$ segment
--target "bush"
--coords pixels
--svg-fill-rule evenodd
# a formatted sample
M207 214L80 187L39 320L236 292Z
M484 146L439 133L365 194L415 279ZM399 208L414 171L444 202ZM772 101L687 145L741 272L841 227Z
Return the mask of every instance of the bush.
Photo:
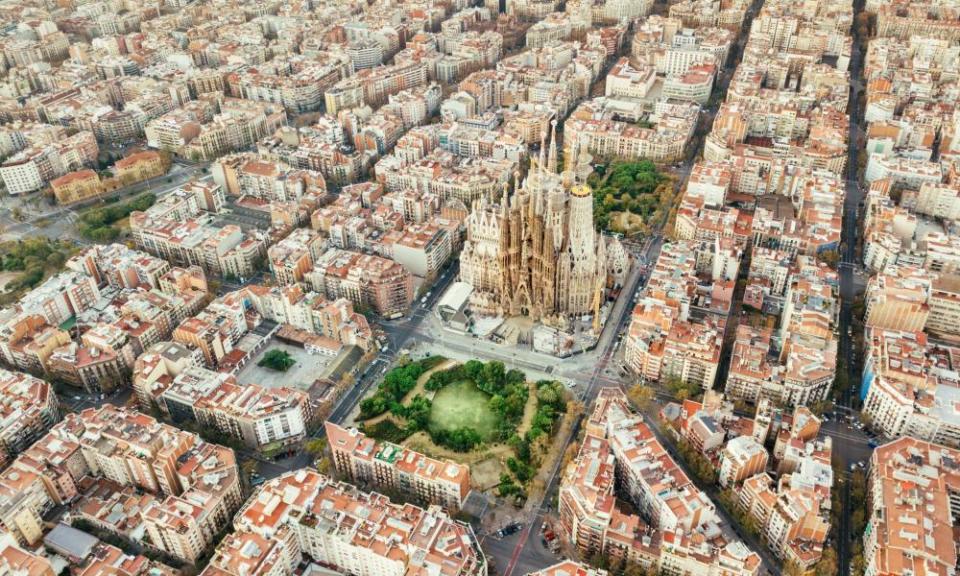
M527 440L532 442L542 435L551 433L558 418L566 409L565 391L559 382L542 380L537 382L537 410L532 421L530 429L527 433Z
M93 209L83 214L80 218L79 229L82 237L95 242L109 242L115 239L119 234L119 230L113 227L113 224L129 216L132 212L145 210L154 204L156 200L156 196L152 194L146 194L126 203Z
M425 389L429 391L438 391L450 384L460 381L468 379L463 365L458 365L451 368L433 373L425 384Z
M681 400L689 399L698 397L702 393L702 389L697 383L684 381L682 378L675 376L669 376L664 385L674 398Z
M398 426L391 420L385 419L373 425L367 426L363 426L363 432L367 435L378 440L396 443L400 443L410 436L410 431Z
M418 379L426 372L445 360L442 356L432 356L422 360L395 367L387 373L374 395L362 401L360 405L360 417L365 420L375 417L389 410L395 413L405 410L400 404L405 396L415 387ZM429 386L425 385L429 391Z
M427 428L432 408L432 402L428 399L418 394L411 401L407 407L397 402L390 407L391 413L407 421L407 433L413 433Z
M288 352L277 349L272 349L266 353L262 359L258 362L258 366L267 368L275 371L284 372L297 363Z
M530 465L511 457L507 459L507 466L518 481L524 484L532 478L534 471Z
M9 284L8 289L12 291L34 288L46 278L48 273L59 272L67 259L73 251L72 247L66 243L40 236L0 243L0 271L15 272L23 273L15 281Z
M372 396L361 401L360 406L360 418L366 420L375 417L387 411L390 405L385 397L378 392Z
M712 485L716 483L718 478L718 472L716 467L702 454L685 440L678 441L677 450L681 458L689 469L694 473L701 482L708 485Z
M498 491L501 497L516 496L523 496L523 491L521 487L515 484L513 480L509 475L504 473L500 478L500 483L498 487Z
M448 431L437 427L430 427L428 431L432 441L438 445L446 447L457 452L468 452L478 445L482 442L482 437L475 429L463 427Z
M604 170L597 170L590 180L594 190L594 220L601 229L609 228L611 212L629 211L647 218L655 212L660 205L664 203L662 196L668 194L672 195L672 190L657 189L667 181L667 177L659 172L655 164L648 160L626 162L615 162Z

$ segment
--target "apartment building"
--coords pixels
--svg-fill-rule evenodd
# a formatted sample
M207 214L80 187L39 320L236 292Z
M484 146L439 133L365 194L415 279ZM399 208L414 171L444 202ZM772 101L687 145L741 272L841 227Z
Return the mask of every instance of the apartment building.
M960 413L956 408L956 402L960 395L960 384L957 380L949 350L930 343L924 332L900 332L889 330L873 330L867 339L861 393L864 404L863 413L869 417L877 429L890 436L909 435L916 438L954 446L960 445Z
M376 157L376 153L372 150L360 151L345 147L343 126L336 120L329 129L318 121L318 125L296 129L284 127L276 131L273 136L260 141L257 147L258 153L266 158L282 161L294 168L317 171L329 182L340 185L348 184L358 181L365 173Z
M814 489L802 486L794 486L793 475L785 475L776 485L766 473L747 478L739 492L739 506L749 514L762 528L764 538L771 549L778 557L795 564L805 569L810 569L819 561L829 528L829 523L825 516L823 496Z
M334 87L338 81L350 75L351 71L349 56L341 51L330 51L323 62L302 58L291 58L284 67L246 70L235 78L226 80L239 87L239 95L243 98L282 105L288 114L301 114L318 110L323 103L323 94Z
M31 547L39 543L43 537L44 525L43 517L54 508L54 501L47 492L42 478L31 471L21 469L13 466L0 473L0 529L13 535L20 543Z
M729 396L756 403L762 395L767 396L775 391L767 389L777 382L778 366L767 358L771 349L772 330L768 328L754 328L743 323L737 326L725 391Z
M729 440L720 452L720 463L718 481L725 489L737 486L750 477L761 473L765 470L768 459L767 450L752 436L740 436Z
M451 258L455 244L460 238L452 236L460 234L456 223L452 223L453 232L441 226L447 222L438 220L428 224L407 226L403 231L397 230L389 232L382 237L380 244L382 253L400 264L413 275L425 278L435 278Z
M645 158L660 163L672 163L681 159L687 143L692 136L700 109L695 103L679 103L659 102L655 105L654 112L647 117L650 128L613 119L621 115L616 103L605 98L598 98L581 105L564 124L563 145L566 154L571 155L576 147L596 156L635 159Z
M711 501L695 487L669 456L643 421L634 414L624 393L617 389L608 388L601 391L585 426L586 435L578 456L564 471L560 487L559 507L560 523L564 536L583 554L602 554L609 558L616 558L667 574L759 574L760 558L739 542L711 541L711 534L720 534L720 520ZM627 514L619 510L616 502L618 497L628 499L641 515ZM650 526L642 518L650 519Z
M712 0L681 0L680 2L670 5L669 16L680 20L685 27L700 28L706 26L715 26L735 30L740 29L749 3L744 0L736 0L732 2L716 2Z
M160 423L140 413L106 405L102 408L69 415L16 460L0 478L0 522L23 542L36 542L42 534L41 515L55 503L70 502L78 496L78 488L85 477L102 478L122 486L132 486L158 496L140 514L152 545L188 562L196 560L241 504L239 473L231 450L204 442L194 435Z
M0 164L0 175L9 194L16 195L41 190L53 180L70 172L94 164L100 151L95 138L89 131L81 131L74 135L59 141L38 147L30 148L18 152Z
M227 448L205 443L196 436L157 422L148 416L111 407L98 410L89 410L65 420L63 430L67 437L79 443L92 475L101 476L123 485L132 485L166 497L142 512L147 532L154 546L188 562L192 562L202 554L242 502L238 471L233 452ZM99 442L100 438L108 439L107 446Z
M342 476L390 490L397 490L425 503L439 505L451 510L459 510L463 505L470 491L470 472L468 466L455 463L449 460L441 461L388 442L379 442L366 436L354 428L346 429L328 421L325 426L335 468Z
M868 483L868 522L863 537L866 574L872 575L902 573L948 574L954 571L957 560L957 554L953 534L954 519L957 514L957 450L910 437L903 437L875 449L870 460Z
M960 336L960 279L957 275L943 274L935 277L932 282L930 296L928 303L929 311L924 330L935 335L953 340Z
M696 384L704 389L711 389L716 378L722 345L723 323L707 319L699 323L677 322L672 325L663 343L663 353L660 361L661 378L677 377L685 382Z
M538 571L529 573L528 576L607 576L607 571L602 569L592 567L586 564L570 560L566 560Z
M286 122L286 112L272 104L232 98L227 98L213 103L201 102L196 106L177 109L148 123L145 129L148 145L152 148L168 151L192 160L212 160L223 154L253 146L262 138L273 133Z
M400 263L380 257L335 249L331 249L324 253L315 265L314 270L306 275L306 280L313 290L326 296L331 299L346 298L356 306L369 307L378 314L385 317L406 312L413 300L414 296L412 275Z
M315 264L321 257L327 246L326 241L313 230L309 228L298 228L284 238L267 249L267 257L271 272L279 285L284 286L302 282L307 274L313 270Z
M0 539L0 569L9 574L28 576L55 576L53 565L44 557L20 547L14 537L9 534L4 534Z
M19 369L38 374L44 373L94 393L104 392L124 382L137 354L152 343L168 336L177 322L200 309L206 292L206 280L199 270L170 269L166 262L118 245L89 250L65 263L67 269L25 296L4 314L0 351L5 361ZM74 323L72 332L54 327L68 321ZM43 315L32 314L33 310L42 311Z
M647 380L658 381L668 377L676 377L709 389L715 380L727 312L732 298L732 282L729 275L739 268L739 257L732 241L726 241L730 251L726 254L717 250L721 242L682 241L664 245L650 274L645 291L634 310L625 340L625 361L630 368Z
M157 151L145 150L130 154L115 162L112 169L114 173L114 179L123 185L127 185L157 177L166 173L169 167L169 161Z
M241 153L221 157L213 165L212 170L214 181L224 189L227 194L240 197L247 196L273 202L281 202L298 200L309 194L323 195L327 187L323 175L315 171L291 168L286 162L269 160L259 154Z
M269 539L253 532L233 533L227 535L218 547L215 554L202 574L206 576L228 576L236 574L248 574L260 576L284 576L288 574L289 566L294 560L294 548L287 540L290 536L288 528L277 538Z
M292 286L282 288L251 285L236 294L244 306L266 319L320 337L319 343L326 343L329 348L339 348L339 345L354 346L367 350L373 341L373 332L365 317L355 311L352 302L346 298L327 299L323 294L315 292L304 292L300 287Z
M82 492L82 480L88 472L88 467L79 443L54 433L49 433L41 437L14 460L11 467L38 476L45 487L49 498L57 505L68 505L76 500Z
M885 329L910 332L923 330L929 315L929 303L931 291L931 277L925 270L906 266L889 267L883 272L870 278L865 299L866 306L865 323L869 329Z
M259 261L266 253L266 238L257 231L244 232L240 227L231 224L223 226L215 225L209 212L218 212L223 203L223 193L218 185L194 182L169 195L146 211L132 214L130 220L133 237L138 248L177 264L197 266L206 271L223 276L250 277L254 272Z
M457 576L486 576L487 565L477 539L469 525L454 521L436 505L423 509L410 504L393 504L384 495L363 492L348 484L335 482L311 469L300 469L264 483L234 519L235 533L220 546L211 564L202 572L202 576L220 576L234 573L230 567L260 566L258 574L292 576L296 567L305 560L361 576L400 576L422 570ZM257 544L238 549L242 542Z
M952 20L952 16L956 14L956 8L948 3L936 3L931 7L919 2L892 2L888 4L881 4L877 2L871 2L868 10L875 13L877 21L877 32L879 36L889 36L906 39L913 37L925 37L952 40L960 39L960 28Z
M517 162L509 159L482 158L462 158L442 149L429 149L426 154L411 162L403 160L395 154L385 157L378 161L375 168L376 180L391 192L409 189L424 190L435 194L444 200L458 200L468 205L486 195L495 196L501 192L504 185L509 183L517 166Z
M326 112L333 115L340 111L366 105L376 108L386 103L389 96L410 88L426 85L428 78L428 68L424 62L414 60L407 62L397 62L393 65L358 70L355 74L338 82L324 94Z
M97 172L87 169L68 173L51 181L50 186L58 203L62 205L67 205L99 195L105 190Z
M26 449L60 419L59 401L51 385L46 381L24 374L0 369L0 445L5 459L13 457Z
M177 421L194 421L220 431L252 449L268 453L278 453L296 446L304 439L312 411L309 395L305 392L290 388L265 388L256 384L239 385L233 375L208 370L199 365L197 356L181 345L174 343L163 343L137 360L134 385L139 398L147 400L149 406L155 406Z

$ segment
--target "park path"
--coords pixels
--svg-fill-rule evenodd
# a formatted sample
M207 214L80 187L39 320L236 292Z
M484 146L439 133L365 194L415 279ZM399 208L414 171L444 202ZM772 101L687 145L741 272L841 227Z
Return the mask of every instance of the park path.
M425 385L434 372L448 369L459 363L458 361L449 359L427 371L419 377L413 389L410 390L401 401L402 404L406 404L412 400L417 394L426 394ZM389 411L363 422L368 426L373 426L386 419L392 417Z
M529 393L529 398L524 408L524 413L517 430L518 435L522 437L530 427L533 419L536 413L537 407L536 395L537 391L536 384L532 382L527 382Z
M425 396L428 394L424 386L434 372L445 370L455 366L460 363L455 360L447 359L440 364L421 375L413 389L406 394L401 403L406 404L410 402L417 394L421 394Z

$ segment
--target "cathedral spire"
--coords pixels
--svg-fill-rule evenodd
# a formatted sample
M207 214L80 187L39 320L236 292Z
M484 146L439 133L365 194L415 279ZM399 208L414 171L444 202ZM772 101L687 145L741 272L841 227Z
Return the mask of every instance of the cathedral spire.
M541 138L538 163L536 177L536 191L539 192L542 188L545 159L544 157L545 153L546 139L546 130L541 131Z
M574 139L570 144L565 152L565 162L564 169L562 173L564 187L568 189L578 182L576 176L579 163L579 141Z
M542 130L541 135L541 140L540 153L539 168L541 173L546 165L546 160L545 156L546 150L546 142L547 132Z
M551 131L550 146L548 164L548 168L550 172L556 174L558 166L557 153L556 130L557 120L555 119L551 121Z

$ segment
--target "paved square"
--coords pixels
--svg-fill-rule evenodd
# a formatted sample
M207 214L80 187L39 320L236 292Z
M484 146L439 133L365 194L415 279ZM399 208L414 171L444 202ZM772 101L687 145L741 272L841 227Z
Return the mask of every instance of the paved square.
M323 355L311 355L302 348L283 343L275 339L271 339L269 343L260 350L254 358L250 360L237 377L240 384L257 384L268 388L283 387L295 387L305 391L309 389L312 383L319 378L327 377L337 358ZM256 365L267 352L275 349L285 351L297 361L287 372L279 372Z

